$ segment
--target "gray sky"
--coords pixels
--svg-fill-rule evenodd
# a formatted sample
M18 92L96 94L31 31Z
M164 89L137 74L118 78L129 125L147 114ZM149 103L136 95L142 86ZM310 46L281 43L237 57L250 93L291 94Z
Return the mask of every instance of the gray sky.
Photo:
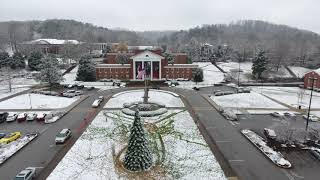
M175 30L186 29L204 24L229 23L233 21L246 19L263 20L279 24L284 24L320 33L320 0L156 0L60 0L0 0L0 21L17 20L40 20L57 18L62 19L72 19L110 28L114 28L118 27L133 30Z

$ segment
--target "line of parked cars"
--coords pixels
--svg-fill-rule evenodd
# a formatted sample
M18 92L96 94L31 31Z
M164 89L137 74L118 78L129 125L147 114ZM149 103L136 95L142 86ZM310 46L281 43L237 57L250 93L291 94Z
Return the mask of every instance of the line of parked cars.
M71 98L77 96L83 95L83 92L82 91L74 90L68 90L63 92L60 94L64 97L68 97Z
M33 120L41 121L45 121L46 117L48 118L52 118L49 116L48 117L46 113L39 112L41 113L27 113L21 112L23 113L6 112L0 112L0 123L7 122L12 122L16 121L20 123L20 122L27 121L35 121Z

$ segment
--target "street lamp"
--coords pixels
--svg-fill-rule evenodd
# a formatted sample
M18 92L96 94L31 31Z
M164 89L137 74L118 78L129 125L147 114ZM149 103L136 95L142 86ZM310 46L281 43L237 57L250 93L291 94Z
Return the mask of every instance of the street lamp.
M314 84L315 80L316 80L318 79L314 77L310 77L307 79L312 80L312 84L311 91L310 99L309 103L308 112L306 126L306 130L307 132L309 122L310 112L311 105L313 93L314 88Z
M30 109L32 109L32 107L31 96L29 92L28 96L29 94L29 99Z

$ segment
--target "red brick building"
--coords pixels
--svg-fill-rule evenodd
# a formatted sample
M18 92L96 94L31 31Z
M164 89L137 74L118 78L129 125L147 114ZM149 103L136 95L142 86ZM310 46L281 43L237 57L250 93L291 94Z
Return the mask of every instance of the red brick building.
M316 89L320 89L320 67L319 69L309 72L306 75L305 73L304 80L304 88L312 89L311 88L313 83L315 90ZM313 81L313 79L315 79L314 82Z
M187 58L187 54L174 54L175 60L173 64L168 64L168 60L161 54L161 49L156 49L154 50L137 50L131 53L127 53L129 60L127 64L118 64L117 59L117 53L108 53L105 60L103 64L98 64L96 67L96 73L97 79L110 79L133 80L142 80L145 78L150 78L151 80L174 79L180 78L187 79L192 79L192 70L198 67L198 65L188 64Z

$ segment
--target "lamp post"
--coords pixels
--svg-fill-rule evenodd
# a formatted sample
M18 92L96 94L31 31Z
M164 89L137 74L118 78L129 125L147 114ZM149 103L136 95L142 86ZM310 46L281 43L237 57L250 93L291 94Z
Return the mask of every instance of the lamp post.
M306 132L308 129L309 119L310 115L310 111L312 99L314 87L314 83L316 79L317 80L318 79L314 77L310 77L307 79L312 80L312 84L311 91L310 99L309 103L308 112L306 126Z
M32 109L32 107L31 96L29 92L28 96L29 94L29 99L30 109Z

